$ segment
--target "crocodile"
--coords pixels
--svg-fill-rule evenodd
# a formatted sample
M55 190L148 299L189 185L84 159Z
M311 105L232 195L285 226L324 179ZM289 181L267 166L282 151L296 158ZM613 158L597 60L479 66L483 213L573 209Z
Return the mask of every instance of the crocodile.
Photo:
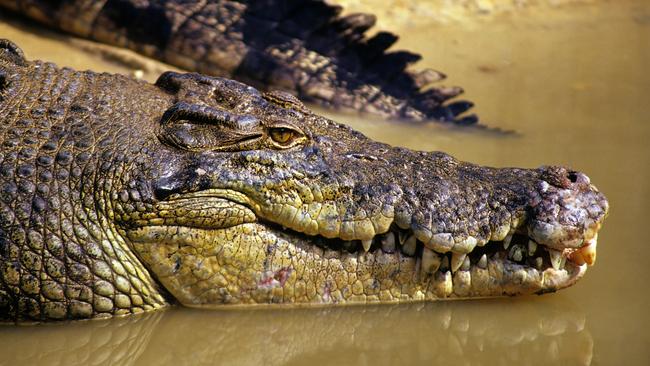
M265 90L283 90L298 96L301 100L332 108L357 111L387 118L417 121L443 121L458 125L483 126L476 115L467 113L474 103L453 99L464 91L458 87L433 86L447 76L433 69L409 70L409 66L422 58L419 54L407 51L388 51L398 37L390 32L380 31L371 36L366 35L376 22L374 15L358 13L342 16L342 7L319 0L280 0L248 1L204 0L195 2L172 0L75 0L53 1L31 0L0 0L0 6L24 15L46 25L78 36L129 49L187 70L215 76L232 78Z
M483 167L458 160L445 153L416 151L376 142L349 127L317 115L291 94L280 91L263 92L237 81L194 73L164 72L154 84L120 75L72 70L41 61L28 61L18 46L4 39L0 47L0 318L11 321L30 319L38 321L113 316L157 309L172 304L200 307L384 303L549 293L574 284L595 261L597 234L608 211L608 202L583 173L559 166L543 166L535 169Z

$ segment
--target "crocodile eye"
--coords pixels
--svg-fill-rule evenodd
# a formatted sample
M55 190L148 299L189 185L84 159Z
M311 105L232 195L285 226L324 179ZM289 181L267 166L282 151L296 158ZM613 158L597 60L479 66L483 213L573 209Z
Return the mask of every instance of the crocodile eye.
M290 129L286 128L274 128L270 130L270 135L273 141L281 145L287 145L291 143L296 137L296 132Z

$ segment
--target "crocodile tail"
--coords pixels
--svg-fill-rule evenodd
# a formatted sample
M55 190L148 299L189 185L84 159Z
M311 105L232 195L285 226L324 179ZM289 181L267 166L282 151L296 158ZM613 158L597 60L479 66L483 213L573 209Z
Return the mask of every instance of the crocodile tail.
M331 107L357 110L392 118L419 120L433 119L464 124L473 124L477 122L476 116L464 113L474 105L467 101L448 101L462 93L462 89L457 87L431 87L432 83L444 80L445 74L429 69L414 72L407 67L421 59L421 55L407 51L387 51L397 40L397 36L388 32L379 32L369 38L366 32L375 25L376 19L372 14L353 14L341 16L342 7L319 1L265 0L249 2L245 17L256 20L248 25L256 26L263 24L264 32L257 32L253 29L244 33L254 49L246 55L235 76L245 78L259 70L273 70L265 75L261 75L262 86L279 87L293 91L303 99ZM278 67L264 68L261 64L274 64Z
M417 120L438 120L464 124L476 124L477 116L465 113L472 107L472 102L451 100L463 92L459 87L435 87L430 84L444 79L444 74L433 70L411 71L408 67L420 59L420 55L406 51L387 51L398 39L393 33L380 32L368 37L367 32L375 23L375 16L367 14L341 15L342 7L320 0L188 1L172 0L103 0L99 1L73 0L52 2L31 0L17 1L0 0L0 5L9 6L45 23L82 36L134 50L186 69L217 76L231 77L263 89L280 89L292 92L304 100L335 108L356 110L391 118Z

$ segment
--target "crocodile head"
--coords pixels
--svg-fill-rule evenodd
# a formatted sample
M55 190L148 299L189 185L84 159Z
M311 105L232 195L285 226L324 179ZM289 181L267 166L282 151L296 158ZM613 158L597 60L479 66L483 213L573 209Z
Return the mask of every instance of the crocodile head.
M239 82L190 74L165 73L156 84L175 98L173 104L163 115L155 132L160 145L149 149L146 164L130 179L130 187L139 186L136 197L146 203L134 210L133 193L114 204L119 228L142 262L177 300L186 305L239 304L388 302L444 298L482 297L550 292L573 284L595 260L597 233L608 210L607 201L582 173L559 167L528 169L483 167L459 161L444 153L413 151L376 142L347 127L311 113L300 102L287 94L276 92L262 94Z

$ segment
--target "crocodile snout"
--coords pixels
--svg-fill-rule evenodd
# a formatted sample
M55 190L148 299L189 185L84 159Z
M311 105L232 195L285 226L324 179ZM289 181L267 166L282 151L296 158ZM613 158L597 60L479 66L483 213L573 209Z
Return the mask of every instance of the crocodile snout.
M528 225L528 234L535 242L560 251L568 251L567 256L577 262L592 264L595 259L595 249L597 233L608 212L609 204L605 197L590 181L589 177L580 172L572 171L559 167L543 167L535 196L532 205L532 213Z

